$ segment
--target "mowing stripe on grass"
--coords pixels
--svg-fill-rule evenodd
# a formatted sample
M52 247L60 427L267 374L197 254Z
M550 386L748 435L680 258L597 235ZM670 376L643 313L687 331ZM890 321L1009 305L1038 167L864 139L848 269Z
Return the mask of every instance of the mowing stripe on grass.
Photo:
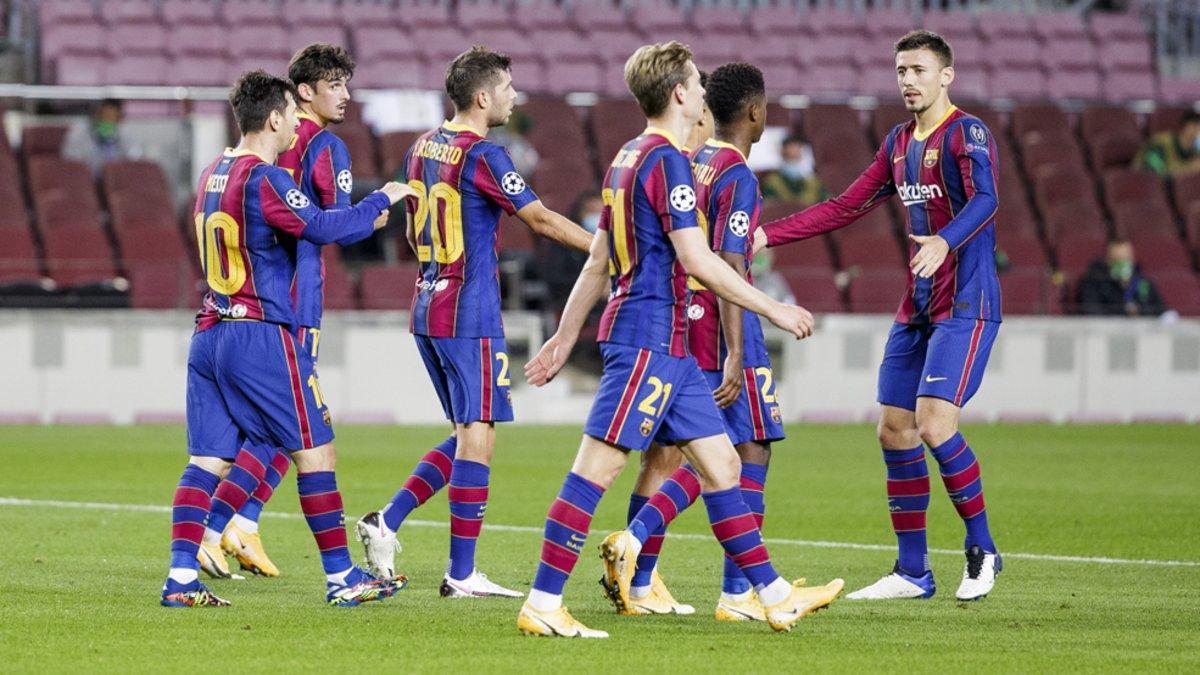
M164 514L171 513L171 507L160 505L25 499L10 497L0 497L0 506L122 511ZM1133 559L1026 553L1004 551L1002 556L1009 558L1054 562L1169 567L1200 567L1200 561ZM894 551L895 547L891 545L771 538L765 538L765 542L772 545L783 545L819 548L883 551ZM484 530L536 534L540 535L543 531L541 527L485 524ZM436 521L409 519L404 522L407 526L447 528L449 523ZM683 540L711 540L711 535L685 533L673 534L668 537ZM303 519L302 514L296 513L264 512L262 516L283 519ZM949 549L929 549L932 554L963 556L962 551Z

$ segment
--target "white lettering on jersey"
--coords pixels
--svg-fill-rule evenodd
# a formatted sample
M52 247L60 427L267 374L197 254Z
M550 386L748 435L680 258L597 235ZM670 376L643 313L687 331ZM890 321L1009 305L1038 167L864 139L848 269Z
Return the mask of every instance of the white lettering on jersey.
M940 186L935 184L928 185L922 184L911 184L905 183L897 186L897 191L902 201L906 207L927 202L932 199L944 198L944 194Z

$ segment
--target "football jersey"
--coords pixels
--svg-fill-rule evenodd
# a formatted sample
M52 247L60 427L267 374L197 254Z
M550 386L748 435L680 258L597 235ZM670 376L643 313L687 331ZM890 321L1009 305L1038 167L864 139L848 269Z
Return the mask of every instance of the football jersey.
M739 149L730 144L715 140L711 140L692 154L692 169L698 204L697 219L701 228L705 230L712 250L745 255L743 273L752 284L749 270L753 255L753 238L759 224L762 199L758 181ZM717 296L692 277L687 281L693 293L688 309L688 348L703 370L721 370L726 353ZM770 365L759 317L753 312L743 310L743 366L750 367Z
M349 208L353 182L349 152L341 139L319 124L315 118L300 111L300 123L291 147L279 155L275 164L288 171L306 196L320 208L325 210ZM300 326L319 328L323 309L323 287L325 271L320 246L299 239L296 243L296 276L292 291ZM344 246L359 240L346 238L336 242Z
M917 134L915 120L894 127L884 139L872 163L840 196L764 226L769 246L811 237L843 227L882 204L891 195L898 194L905 208L908 231L916 235L939 235L949 244L950 252L931 278L917 278L911 273L895 320L901 323L929 323L953 317L1001 321L1001 295L994 259L998 172L997 144L983 122L953 106L929 134ZM910 255L915 255L919 247L910 241Z
M373 192L349 210L322 211L307 198L285 170L248 151L228 150L202 173L195 209L195 225L201 263L208 288L197 322L199 331L209 328L224 318L267 321L296 329L299 325L291 293L296 266L291 237L322 245L347 236L364 237L373 231L373 220L391 205L383 192Z
M498 227L501 211L510 215L539 199L513 165L508 151L464 126L448 122L420 137L408 151L404 161L404 177L419 194L405 202L414 226L420 270L411 313L411 332L436 337L503 337L498 260Z
M645 132L623 146L607 170L602 191L604 206L599 227L608 232L611 287L609 299L601 318L598 340L681 356L688 355L686 337L687 275L677 258L668 234L679 229L697 226L695 193L689 162L669 132L649 127Z

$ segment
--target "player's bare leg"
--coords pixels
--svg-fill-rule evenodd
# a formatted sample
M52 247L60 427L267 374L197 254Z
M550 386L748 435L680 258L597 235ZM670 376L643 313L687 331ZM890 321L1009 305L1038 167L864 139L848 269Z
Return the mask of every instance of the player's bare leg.
M490 468L495 439L495 423L482 421L469 424L456 424L458 447L448 487L450 511L450 556L446 574L439 590L442 597L459 598L482 597L523 597L523 593L497 585L475 567L475 551L487 504Z
M918 397L915 420L921 440L928 446L939 466L939 471L949 496L966 527L965 550L966 562L962 579L955 596L960 600L977 600L987 595L993 588L996 576L1002 570L1002 560L992 539L988 525L979 466L974 453L957 428L961 411L959 407L946 400L929 396Z

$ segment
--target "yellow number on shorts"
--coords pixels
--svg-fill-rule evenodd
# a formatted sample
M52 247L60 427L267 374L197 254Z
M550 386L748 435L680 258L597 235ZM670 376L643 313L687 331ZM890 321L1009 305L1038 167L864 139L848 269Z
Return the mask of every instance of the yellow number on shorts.
M509 386L511 382L509 375L509 359L506 353L502 352L496 352L495 357L501 364L499 373L496 382L498 386Z
M649 376L647 382L654 390L639 403L638 410L643 413L654 416L660 416L664 410L671 392L672 383L663 383L660 378L653 376Z
M307 383L313 394L315 402L318 408L325 407L319 386L319 382L315 373L308 378Z
M436 183L426 191L424 183L418 180L410 180L408 184L417 192L417 209L413 217L417 243L417 255L420 262L435 260L440 264L448 264L457 261L464 253L461 193L449 184L444 182ZM432 247L420 244L422 235L426 227L430 227Z
M769 404L776 403L776 396L773 391L773 374L770 368L766 367L758 367L755 371L756 375L763 377L763 383L761 386L762 401Z
M195 217L195 225L201 263L209 286L212 290L227 296L235 295L244 285L247 277L245 261L240 249L240 228L236 220L227 213L217 211L205 218L203 213L197 213Z
M696 213L697 220L699 227L704 234L706 241L708 240L709 225L706 214L697 208ZM697 279L689 274L687 281L687 288L694 291L702 291L707 288Z
M611 188L603 188L602 193L602 198L604 205L610 208L610 236L615 264L610 258L610 276L618 273L622 276L629 272L632 266L627 238L627 226L625 210L625 193L624 189L618 189L614 192Z
M318 355L318 349L320 337L320 328L308 328L307 331L309 333L311 340L311 346L310 353L315 362Z

